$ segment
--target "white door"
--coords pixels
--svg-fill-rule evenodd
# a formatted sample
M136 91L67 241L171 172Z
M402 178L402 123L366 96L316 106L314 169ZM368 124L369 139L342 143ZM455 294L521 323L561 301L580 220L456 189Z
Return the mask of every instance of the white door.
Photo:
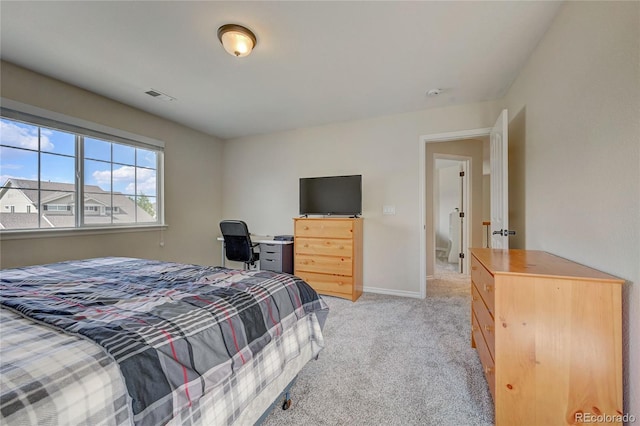
M513 231L509 231L508 200L508 113L505 108L501 113L490 133L490 144L491 192L490 196L491 212L491 247L497 249L509 249L509 236L516 233Z

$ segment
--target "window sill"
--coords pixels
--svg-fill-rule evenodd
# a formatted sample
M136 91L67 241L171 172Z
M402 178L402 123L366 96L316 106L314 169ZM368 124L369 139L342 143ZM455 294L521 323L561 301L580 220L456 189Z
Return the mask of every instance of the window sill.
M163 224L152 224L154 225L107 227L92 227L76 228L54 229L11 230L4 230L0 231L0 240L11 240L26 239L75 236L123 233L139 232L156 231L162 231L167 229L169 225Z

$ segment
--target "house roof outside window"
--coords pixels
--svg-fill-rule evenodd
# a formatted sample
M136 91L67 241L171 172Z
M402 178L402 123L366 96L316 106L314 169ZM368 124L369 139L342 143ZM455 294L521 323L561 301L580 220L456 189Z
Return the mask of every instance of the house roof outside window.
M106 191L95 185L84 185L84 200L85 206L98 206L99 208L85 211L85 224L111 224L111 214L113 214L113 225L151 222L155 222L156 218L136 204L132 197L119 192L112 192ZM38 181L33 180L9 178L0 190L0 229L33 229L38 227ZM41 228L75 228L75 185L68 183L40 181L42 215ZM10 209L13 201L9 201L7 196L9 190L21 192L23 204L30 205L31 209ZM68 210L60 206L69 206Z

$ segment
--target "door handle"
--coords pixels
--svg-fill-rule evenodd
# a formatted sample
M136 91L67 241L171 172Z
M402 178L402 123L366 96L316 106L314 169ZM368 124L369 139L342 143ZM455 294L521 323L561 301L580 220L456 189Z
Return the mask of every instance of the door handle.
M496 231L493 231L492 235L500 235L505 236L516 235L516 231L510 230L500 230Z

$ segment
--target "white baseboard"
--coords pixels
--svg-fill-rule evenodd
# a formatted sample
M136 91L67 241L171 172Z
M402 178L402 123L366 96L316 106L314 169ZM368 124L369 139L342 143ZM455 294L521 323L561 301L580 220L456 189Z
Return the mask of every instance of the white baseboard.
M363 292L368 293L372 293L388 295L403 297L416 298L420 299L421 297L420 292L416 292L400 290L382 289L384 288L367 287L363 287Z

